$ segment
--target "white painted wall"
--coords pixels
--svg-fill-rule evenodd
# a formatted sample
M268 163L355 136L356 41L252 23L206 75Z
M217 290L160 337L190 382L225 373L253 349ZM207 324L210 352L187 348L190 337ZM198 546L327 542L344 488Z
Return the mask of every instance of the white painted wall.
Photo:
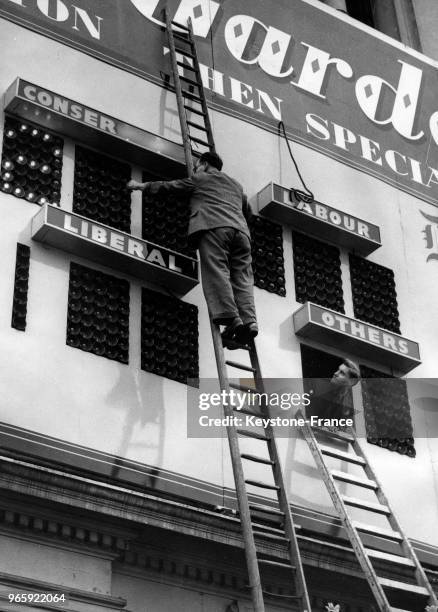
M186 438L186 390L184 385L140 371L139 337L140 285L131 278L130 366L126 366L68 347L65 342L69 261L80 259L30 242L29 223L39 207L0 193L2 217L0 251L2 289L0 299L1 372L0 377L0 421L225 486L233 486L226 443L219 439L195 440ZM438 215L437 209L372 178L295 143L293 149L306 181L317 199L381 226L383 246L369 258L395 270L403 335L419 342L424 362L410 376L435 377L437 370L435 352L438 339L438 320L435 315L437 261L426 262L426 253L422 231L426 222L419 211ZM3 20L0 25L3 54L0 70L0 91L4 91L17 75L154 133L179 141L173 95L149 83ZM410 537L438 544L437 491L438 446L435 439L418 439L416 460L367 445L368 453ZM251 198L270 181L300 186L284 145L275 136L224 115L211 113L218 148L225 160L225 169L242 182ZM291 231L284 229L284 247L287 282L286 299L255 289L261 332L258 345L265 377L296 377L301 375L299 343L292 330L292 313L300 306L294 300ZM330 511L330 502L311 466L311 457L302 442L280 440L292 500ZM16 242L32 245L27 331L23 333L10 328L10 320ZM208 322L201 291L198 287L184 298L200 308L200 360L202 377L214 377L215 369ZM67 144L62 204L69 209L72 177L72 146ZM431 415L419 409L416 413L416 429ZM351 299L345 287L347 315L352 315ZM137 221L132 232L140 233Z

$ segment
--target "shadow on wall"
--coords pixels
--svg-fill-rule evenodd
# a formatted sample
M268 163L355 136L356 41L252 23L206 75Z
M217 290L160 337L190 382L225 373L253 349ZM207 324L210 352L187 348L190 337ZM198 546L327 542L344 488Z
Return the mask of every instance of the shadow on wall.
M115 461L111 476L116 479L121 476L121 461L129 456L134 455L134 459L151 467L143 486L154 488L163 463L165 428L165 416L163 390L164 379L152 374L148 374L138 369L121 368L119 378L107 398L107 403L123 411L124 419L119 450L117 454L120 459Z
M181 133L179 125L179 116L176 107L176 102L175 93L164 88L162 88L160 98L160 117L159 134L166 138L172 139L176 137L178 141L181 137ZM162 73L163 80L166 85L170 83L170 75ZM170 100L170 106L168 103Z

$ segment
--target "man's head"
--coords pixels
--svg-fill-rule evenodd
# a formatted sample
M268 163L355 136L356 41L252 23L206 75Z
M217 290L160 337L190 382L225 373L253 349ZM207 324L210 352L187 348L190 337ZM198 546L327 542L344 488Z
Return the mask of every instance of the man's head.
M203 171L208 172L209 168L213 168L221 171L223 166L223 162L221 158L217 153L213 152L206 152L201 155L199 159L195 164L194 168L195 172Z
M346 358L340 365L337 370L333 375L331 382L336 385L341 386L347 386L351 387L355 385L359 382L360 376L360 372L358 366L352 361Z

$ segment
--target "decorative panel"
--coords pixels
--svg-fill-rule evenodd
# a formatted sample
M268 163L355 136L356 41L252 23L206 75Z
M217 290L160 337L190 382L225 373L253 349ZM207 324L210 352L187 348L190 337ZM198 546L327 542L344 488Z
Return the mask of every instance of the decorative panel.
M190 213L190 209L188 197L182 194L178 195L166 193L161 193L154 195L143 193L143 206L142 210L143 216L142 235L143 239L153 242L157 244L192 257L196 257L196 251L188 245L188 228ZM156 180L148 174L144 172L143 181Z
M27 245L17 244L16 262L14 288L11 326L16 329L25 332L26 326L28 291L29 273L30 261L30 249Z
M198 307L168 296L143 288L142 293L141 346L141 369L187 384L187 379L197 379L199 375L198 356Z
M129 341L129 282L77 264L71 262L68 302L67 331L67 345L124 363L128 363Z
M368 442L415 458L416 452L414 446L413 433L409 402L405 380L396 378L389 375L361 365L362 387L362 392L364 408L367 438Z
M73 211L89 218L95 221L100 222L125 232L130 232L131 206L131 195L126 186L131 177L131 169L129 165L82 147L76 146L73 203Z
M393 270L350 254L350 269L353 299L354 315L359 319L400 334L400 327L396 293Z
M295 281L296 301L303 303L309 301L319 305L339 312L344 313L344 305L341 268L339 250L335 247L319 241L311 237L297 232L293 232L293 250Z
M252 251L254 279L255 286L284 297L286 295L283 247L283 237L281 225L272 222L262 216L253 215L250 222L250 228L252 240Z
M41 205L47 203L58 204L60 200L63 150L63 140L42 129L28 123L24 123L7 116L5 120L3 147L1 167L1 178L0 187L2 191Z

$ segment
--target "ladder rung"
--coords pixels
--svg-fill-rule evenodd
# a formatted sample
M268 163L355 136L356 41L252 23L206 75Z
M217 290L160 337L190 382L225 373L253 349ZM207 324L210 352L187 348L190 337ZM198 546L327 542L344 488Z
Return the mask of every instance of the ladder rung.
M189 38L188 33L183 33L172 30L172 33L174 37L184 42L190 44L193 48L193 41Z
M245 414L250 416L254 416L259 418L263 418L266 416L259 412L255 412L247 408L242 408L234 407L233 409L239 414Z
M211 146L210 143L198 138L191 135L190 136L190 140L191 140L200 144L204 146L209 147Z
M171 24L176 26L188 32L190 31L190 29L189 27L185 25L172 20L171 23Z
M190 106L184 105L184 108L189 111L201 116L206 116L206 114L204 111L200 110L197 109Z
M354 476L350 474L336 470L331 470L331 476L337 480L374 490L378 490L378 486L375 481Z
M238 383L230 382L229 385L231 388L245 392L248 392L253 393L257 392L257 389L253 387L249 387L248 385L242 385Z
M302 598L301 596L297 595L290 595L280 594L264 590L261 592L265 595L273 597L282 598L290 600L301 600Z
M258 563L261 564L267 565L278 568L287 569L295 571L296 567L290 564L280 562L261 558L258 558Z
M181 49L179 48L175 48L175 50L178 54L179 53L184 56L190 57L191 59L195 59L196 56L192 53L191 53L186 50Z
M284 529L279 526L275 527L262 524L256 522L252 522L252 526L253 528L261 533L261 532L269 534L280 535L278 536L284 537L285 533Z
M270 438L262 434L248 430L244 430L238 429L237 432L239 434L248 437L250 437L268 442L269 440L270 442Z
M381 537L391 540L399 542L403 541L403 536L398 532L377 527L370 525L364 524L359 522L353 521L353 525L358 531L369 534L374 536Z
M179 79L190 84L199 88L200 87L198 82L197 81L181 75L179 75Z
M193 100L200 104L202 101L201 97L191 93L186 90L183 89L182 91L182 95L186 98Z
M378 550L370 549L365 549L365 551L369 557L383 560L405 566L412 567L416 567L415 563L412 559Z
M191 121L187 120L186 124L192 127L201 131L208 132L208 129L204 126L198 124Z
M390 608L390 612L410 612L408 611L407 610L393 607L392 607Z
M225 363L230 366L239 369L246 371L250 371L251 372L256 373L256 369L250 366L242 364L237 363L237 362L226 360Z
M430 594L427 588L419 585L406 583L385 578L378 577L378 580L381 585L386 588L390 588L396 590L408 591L409 592L414 593L428 597Z
M275 465L275 461L261 457L259 457L254 455L243 453L245 454L241 454L241 457L248 460L268 465Z
M272 534L265 532L259 531L253 528L253 532L254 536L264 537L278 542L282 542L289 543L290 541L285 535L281 536L281 535Z
M245 482L246 484L270 490L274 490L279 491L280 487L276 485L272 485L267 483L263 483L255 480L250 479L246 479Z
M183 62L177 61L177 65L184 68L185 69L190 70L194 72L196 72L197 71L195 67L189 64Z
M348 505L354 507L359 508L380 514L385 515L390 515L391 511L388 506L380 504L370 502L356 498L351 497L347 496L341 495L343 502Z
M323 428L323 427L314 426L311 428L314 433L324 435L333 439L337 439L345 441L350 443L354 442L355 438L354 436L348 433L339 431L340 432L333 432Z
M328 447L321 445L319 445L322 454L332 457L344 460L348 462L353 463L359 465L366 465L366 462L364 458L358 455L352 453L346 452L333 448Z
M265 506L257 504L250 503L249 506L250 510L259 512L267 514L271 514L280 517L284 517L285 513L279 509L273 507ZM297 525L295 525L295 529L297 529Z

